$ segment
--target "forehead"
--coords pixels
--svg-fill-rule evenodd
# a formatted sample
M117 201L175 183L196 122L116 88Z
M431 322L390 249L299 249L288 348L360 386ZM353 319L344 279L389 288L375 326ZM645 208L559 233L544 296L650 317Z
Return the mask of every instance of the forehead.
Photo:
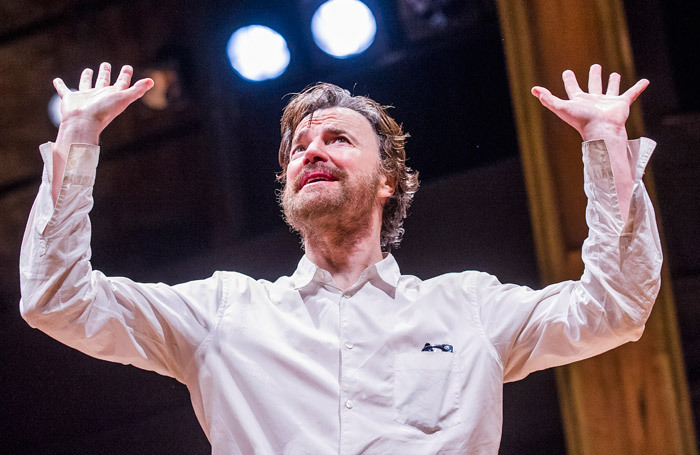
M334 107L317 110L303 118L296 128L295 137L305 130L313 130L320 127L331 127L341 129L357 135L375 135L374 130L367 118L352 109L340 107Z

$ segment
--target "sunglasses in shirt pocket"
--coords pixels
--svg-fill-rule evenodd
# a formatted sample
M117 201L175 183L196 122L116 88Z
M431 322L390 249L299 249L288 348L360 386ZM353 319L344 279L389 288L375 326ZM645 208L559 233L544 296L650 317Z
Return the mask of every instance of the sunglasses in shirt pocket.
M395 414L393 419L400 423L414 427L425 433L431 433L454 426L462 422L461 413L459 409L461 387L460 382L460 370L457 356L450 352L409 352L394 354L394 383L393 397Z

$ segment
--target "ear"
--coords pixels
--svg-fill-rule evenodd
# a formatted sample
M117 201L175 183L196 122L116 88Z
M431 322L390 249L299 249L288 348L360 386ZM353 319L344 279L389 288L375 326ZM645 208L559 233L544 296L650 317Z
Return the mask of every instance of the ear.
M395 191L395 184L392 178L382 173L380 180L377 193L378 197L387 198L391 197Z

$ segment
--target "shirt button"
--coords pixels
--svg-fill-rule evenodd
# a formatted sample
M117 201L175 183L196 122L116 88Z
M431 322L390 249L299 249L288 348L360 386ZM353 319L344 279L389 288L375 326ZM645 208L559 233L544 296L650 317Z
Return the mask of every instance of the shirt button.
M69 162L70 167L75 167L77 164L77 160L75 159L71 159Z
M345 345L346 348L349 349L353 349L354 346L352 342L347 342Z
M353 408L353 404L351 400L347 400L345 403L345 407L348 409L352 409Z
M45 239L41 239L39 242L39 254L41 257L45 256L47 248L47 242Z

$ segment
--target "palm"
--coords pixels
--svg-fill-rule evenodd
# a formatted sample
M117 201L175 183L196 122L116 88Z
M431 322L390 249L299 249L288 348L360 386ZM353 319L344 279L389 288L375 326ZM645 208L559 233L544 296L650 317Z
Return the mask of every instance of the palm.
M603 117L612 124L620 126L624 125L629 115L630 107L625 98L621 96L602 95L593 95L585 92L581 92L576 94L568 100L563 100L561 112L560 112L563 119L573 126L578 129L584 125L597 119Z
M61 109L62 118L66 119L77 116L86 116L94 118L101 122L108 123L128 106L129 101L125 99L123 95L112 87L93 89L86 91L71 92L62 98Z

